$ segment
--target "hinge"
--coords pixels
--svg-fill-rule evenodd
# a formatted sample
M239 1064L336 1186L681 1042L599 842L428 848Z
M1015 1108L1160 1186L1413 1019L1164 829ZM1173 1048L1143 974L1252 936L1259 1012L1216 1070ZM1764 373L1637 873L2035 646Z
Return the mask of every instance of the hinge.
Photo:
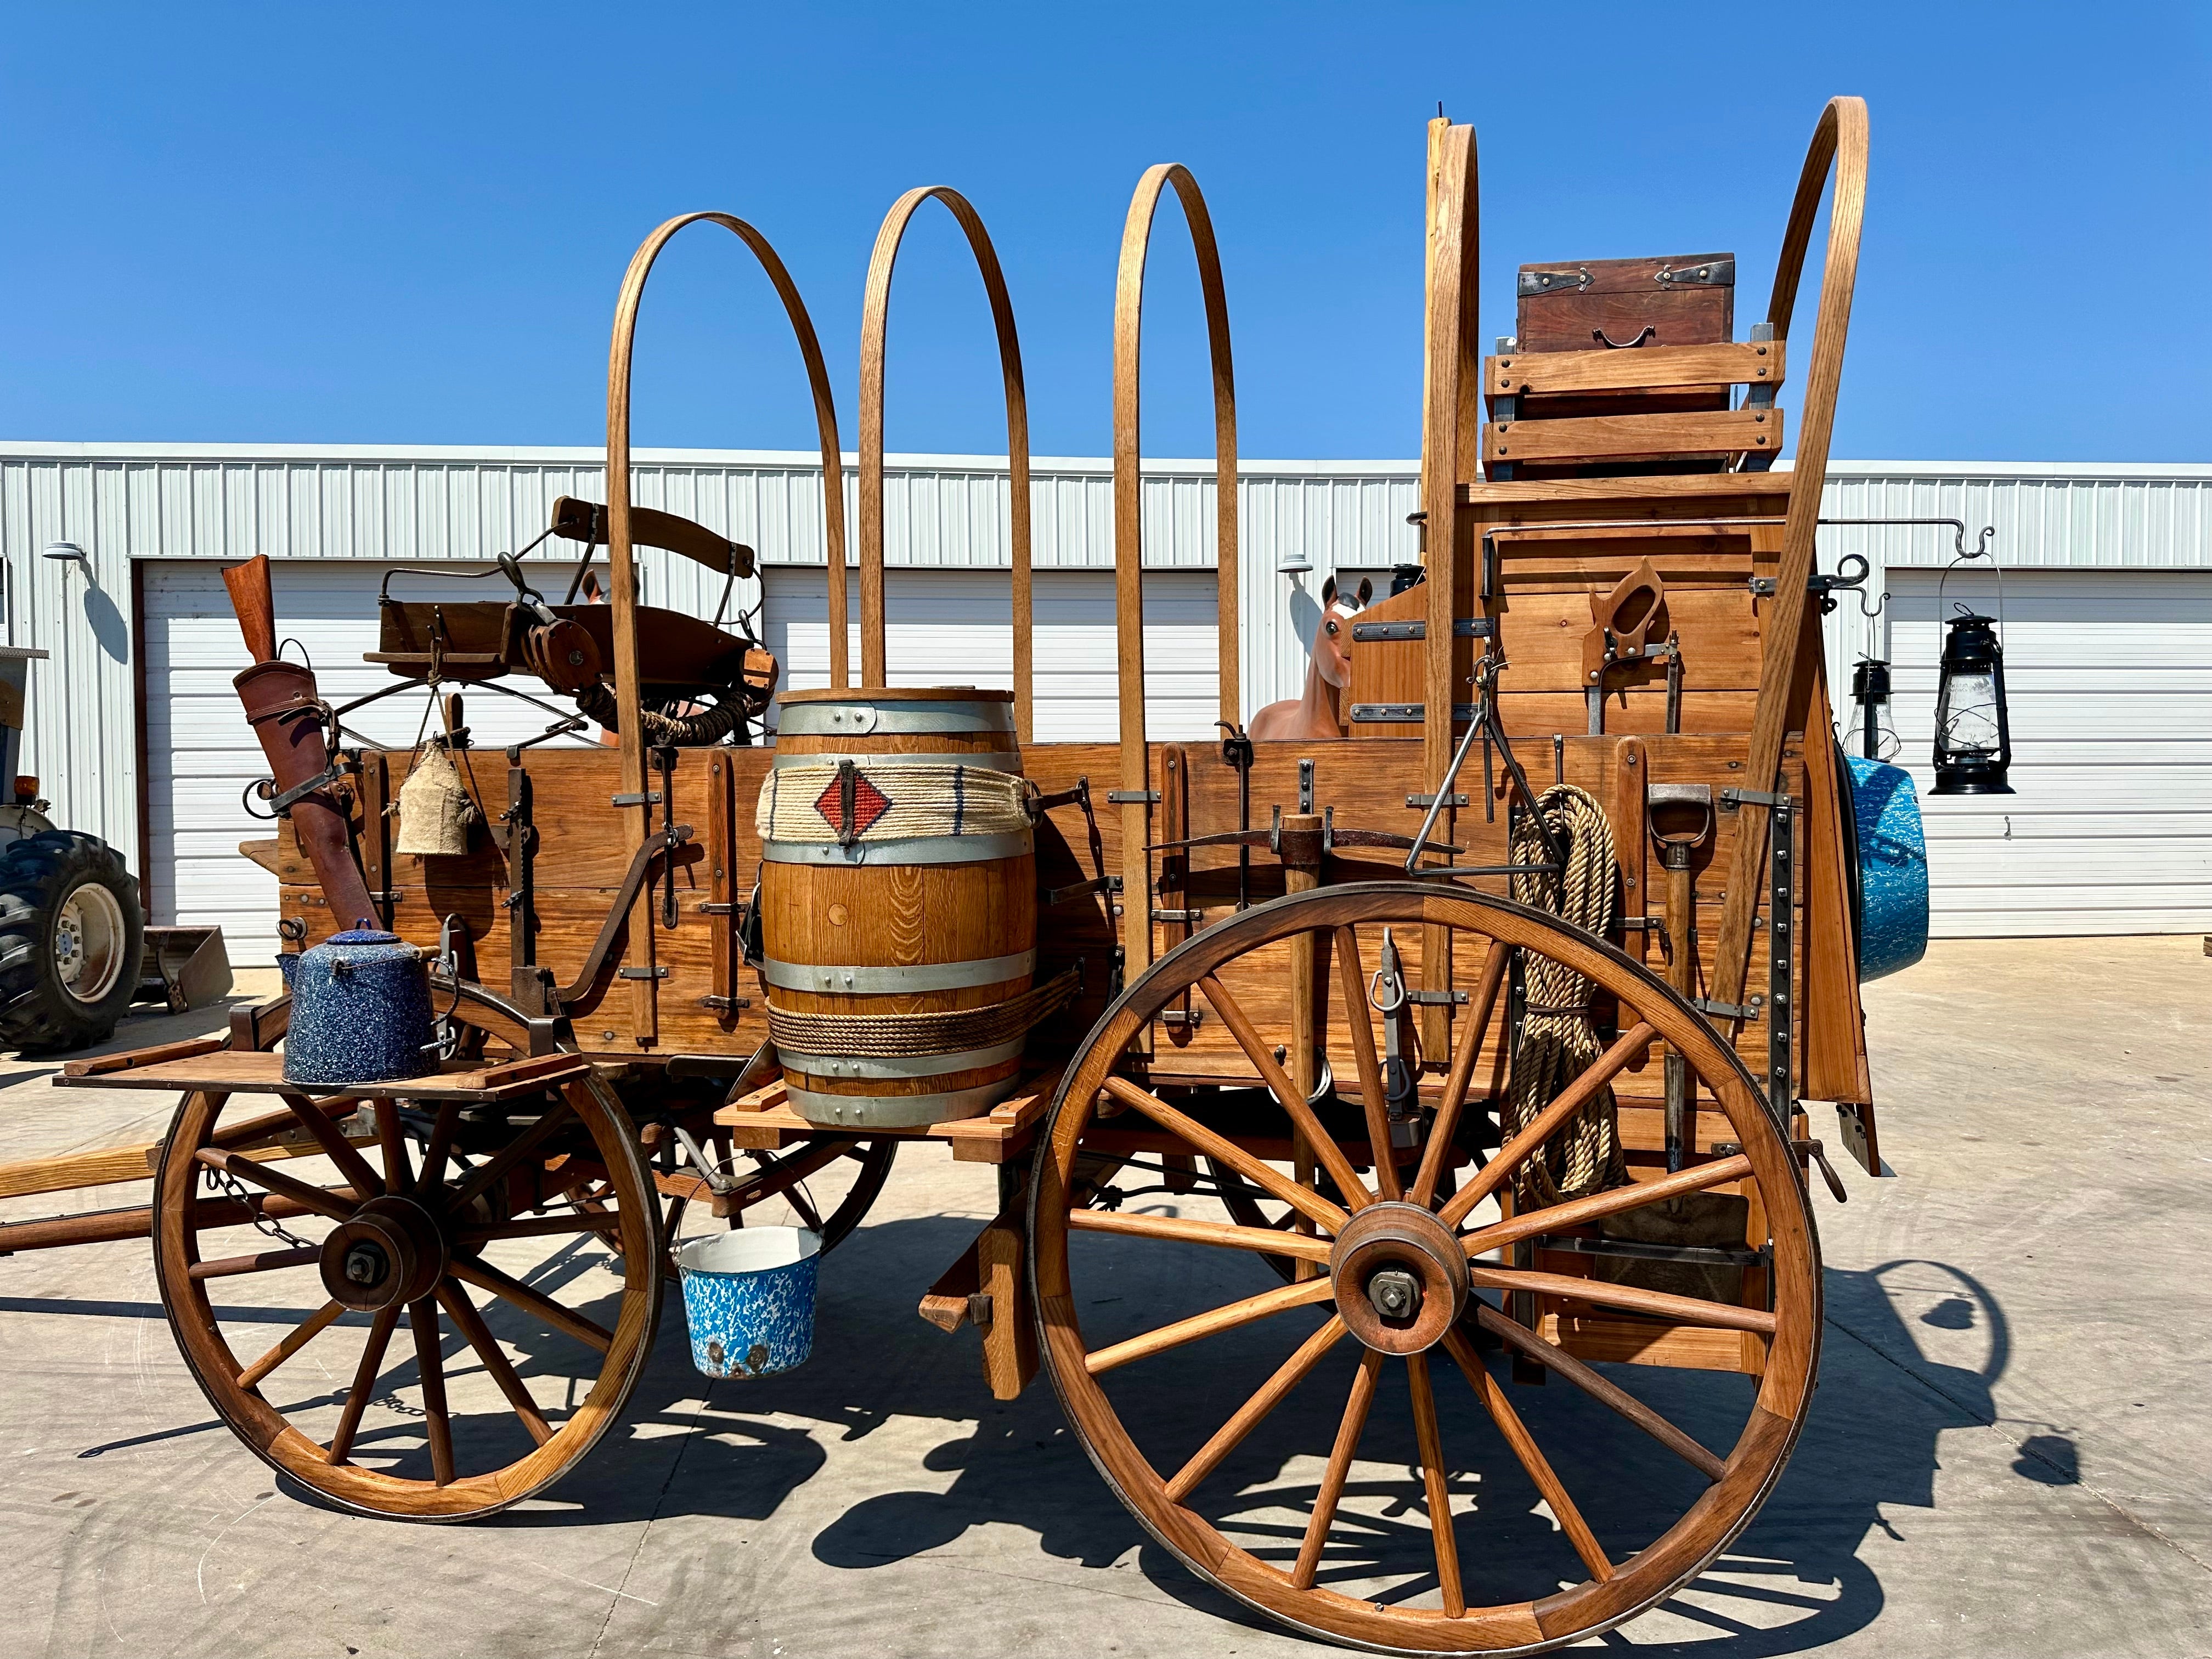
M1691 1006L1702 1013L1725 1019L1751 1021L1759 1018L1764 1005L1764 999L1754 994L1745 1005L1733 1005L1709 999L1693 998L1688 1000Z
M1585 268L1570 270L1522 270L1518 273L1517 291L1521 297L1584 289L1595 282L1591 273Z
M1729 258L1713 260L1679 268L1663 267L1656 273L1654 279L1662 288L1676 288L1690 286L1734 286L1735 278L1735 260Z

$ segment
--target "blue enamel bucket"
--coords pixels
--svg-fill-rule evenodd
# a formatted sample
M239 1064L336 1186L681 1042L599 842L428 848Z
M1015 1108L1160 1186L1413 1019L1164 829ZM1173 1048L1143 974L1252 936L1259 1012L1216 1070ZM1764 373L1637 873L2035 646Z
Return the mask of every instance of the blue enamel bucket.
M748 1379L770 1376L795 1368L809 1358L813 1338L820 1237L809 1229L781 1226L747 1228L691 1239L675 1251L695 1366L708 1377Z
M1929 900L1927 851L1921 817L1910 773L1891 764L1847 755L1856 828L1858 898L1859 977L1863 983L1912 966L1923 957L1928 943Z

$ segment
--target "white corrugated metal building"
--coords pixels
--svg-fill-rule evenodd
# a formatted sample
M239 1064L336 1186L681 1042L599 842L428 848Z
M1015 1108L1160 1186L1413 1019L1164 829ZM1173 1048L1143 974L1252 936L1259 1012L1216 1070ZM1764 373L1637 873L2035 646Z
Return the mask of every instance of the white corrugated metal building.
M33 679L26 753L63 822L105 836L142 868L156 921L222 921L239 962L260 956L274 919L268 878L234 852L253 828L238 797L261 767L228 684L244 659L216 570L259 551L276 560L280 629L307 648L334 701L389 682L359 658L374 643L375 592L388 564L471 568L536 537L556 495L605 499L603 454L592 449L398 448L0 445L0 541L8 641L52 652ZM1951 517L1996 529L1991 550L2003 562L2018 795L1929 803L1938 933L2042 934L2212 928L2212 468L1835 463L1826 509L1834 517ZM1413 463L1245 463L1242 469L1242 678L1245 712L1299 690L1322 581L1334 572L1375 574L1414 556ZM1004 682L1009 662L1004 459L904 455L887 467L890 652L894 679ZM764 579L738 586L794 685L823 684L827 654L818 460L803 453L645 451L637 458L637 499L695 518L759 550ZM1033 467L1039 735L1070 738L1113 735L1110 467L1104 461L1040 459ZM1154 736L1207 737L1214 712L1213 487L1210 461L1153 463L1146 483L1148 695ZM1861 651L1887 652L1897 665L1899 759L1924 772L1932 715L1938 584L1952 538L1936 528L1837 528L1822 532L1822 565L1862 552L1888 606L1869 623L1848 594L1830 625L1831 674L1841 694ZM647 553L647 599L712 615L720 595L696 566ZM537 731L527 710L479 694L469 714L484 742ZM401 696L358 722L377 740L410 744L422 700ZM565 586L569 544L532 556L546 585ZM1949 599L1995 597L1989 574L1953 576ZM398 577L395 592L456 591L430 576ZM84 562L42 556L58 541L82 547Z

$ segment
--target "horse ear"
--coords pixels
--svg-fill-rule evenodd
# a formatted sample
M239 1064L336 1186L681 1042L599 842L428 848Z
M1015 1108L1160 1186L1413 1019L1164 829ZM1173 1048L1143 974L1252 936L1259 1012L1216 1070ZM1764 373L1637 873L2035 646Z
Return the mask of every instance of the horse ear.
M1337 591L1336 580L1333 575L1325 579L1322 594L1324 608L1335 601Z
M1373 591L1373 583L1371 579L1363 577L1358 592L1358 605L1364 608L1370 603Z

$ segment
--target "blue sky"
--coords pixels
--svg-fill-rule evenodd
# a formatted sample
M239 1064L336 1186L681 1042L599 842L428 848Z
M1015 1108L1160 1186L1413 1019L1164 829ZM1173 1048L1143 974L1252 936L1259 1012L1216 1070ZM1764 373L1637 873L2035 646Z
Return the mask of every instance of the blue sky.
M1113 263L1128 192L1148 162L1183 161L1206 189L1224 248L1248 457L1398 459L1418 452L1423 123L1437 106L1477 126L1482 161L1484 337L1510 329L1512 267L1522 261L1733 249L1741 258L1739 330L1759 313L1805 140L1832 93L1866 96L1875 138L1869 228L1834 453L1854 459L2212 461L2212 27L2205 9L2150 5L1107 5L18 7L0 47L0 173L9 208L0 268L0 440L505 444L602 442L607 325L629 252L665 215L706 206L739 213L775 240L805 292L830 356L849 448L861 280L877 222L900 189L945 182L969 194L993 229L1021 323L1037 453L1106 453ZM670 251L647 295L636 375L640 442L799 448L812 441L799 362L769 291L729 237L692 231ZM1002 410L982 292L948 217L929 209L909 236L892 307L889 443L895 451L1002 452ZM1147 317L1147 452L1208 452L1203 336L1187 239L1165 208Z

